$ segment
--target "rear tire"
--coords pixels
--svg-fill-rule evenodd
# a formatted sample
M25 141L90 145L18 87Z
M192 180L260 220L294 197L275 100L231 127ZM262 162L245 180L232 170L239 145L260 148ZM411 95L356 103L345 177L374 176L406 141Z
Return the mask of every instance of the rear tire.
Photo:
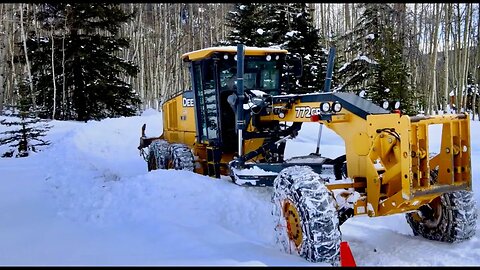
M275 227L276 241L284 252L296 254L312 262L326 262L337 266L339 262L339 251L341 239L341 233L339 227L339 220L334 197L332 192L325 186L321 177L308 166L292 166L282 170L274 181L274 192L272 198L274 204L272 213L275 217Z
M473 197L473 192L469 191L455 191L457 192L446 193L433 200L431 203L420 207L418 211L407 213L406 216L407 221L413 231L414 235L420 235L427 239L453 243L454 242L460 242L475 236L477 215L476 203Z
M155 140L150 144L149 148L148 161L147 163L148 171L160 169L166 169L167 167L168 162L168 158L170 154L169 149L169 145L170 145L167 141L163 140Z
M181 144L172 144L170 147L170 151L171 155L170 160L170 166L168 167L178 170L194 171L195 166L195 162L193 154L191 150L187 145Z

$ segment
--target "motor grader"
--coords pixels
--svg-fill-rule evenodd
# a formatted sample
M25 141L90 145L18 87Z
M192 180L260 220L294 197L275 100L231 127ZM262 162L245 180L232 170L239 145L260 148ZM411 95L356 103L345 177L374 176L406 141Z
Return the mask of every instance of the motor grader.
M280 49L237 46L207 48L182 54L183 61L188 64L191 78L191 88L174 95L163 103L163 133L158 137L146 137L143 124L138 148L147 162L148 170L165 169L182 169L213 177L230 176L234 184L252 186L273 186L272 202L276 225L274 229L277 242L284 251L297 254L312 262L327 262L338 266L341 237L340 226L349 218L360 215L375 217L403 213L414 234L433 240L455 242L471 238L475 233L477 215L475 202L472 196L470 122L468 113L412 116L402 114L399 107L380 106L354 93L330 91L335 50L330 49L325 87L308 94L290 94L282 87L284 79L301 77L301 62L292 60L287 51ZM296 137L304 122L319 123L319 134L316 152L309 155L284 159L286 142ZM327 157L318 152L322 126L331 129L345 141L345 154L335 157ZM430 126L441 126L441 148L435 153L430 152Z

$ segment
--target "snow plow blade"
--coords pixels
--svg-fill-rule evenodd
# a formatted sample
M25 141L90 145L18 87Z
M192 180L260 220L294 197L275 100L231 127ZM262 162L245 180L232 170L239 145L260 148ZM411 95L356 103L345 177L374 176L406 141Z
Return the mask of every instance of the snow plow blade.
M297 157L281 163L246 163L240 168L236 168L232 166L230 168L231 177L234 183L241 186L273 186L273 183L279 172L287 167L307 165L313 169L317 173L321 175L325 179L334 179L335 177L333 171L333 164L334 160L319 156L308 155L308 156Z

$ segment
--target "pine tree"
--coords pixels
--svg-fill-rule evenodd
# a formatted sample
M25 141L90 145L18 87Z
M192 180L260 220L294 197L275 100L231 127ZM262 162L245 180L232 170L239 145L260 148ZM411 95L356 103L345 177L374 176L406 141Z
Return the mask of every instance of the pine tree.
M220 42L219 45L228 45L235 46L238 44L243 44L247 46L262 47L268 46L269 38L269 34L266 22L265 4L259 3L236 3L234 7L233 11L229 11L227 15L227 25L232 28L232 30L225 41Z
M14 112L8 115L14 120L0 119L0 124L9 127L19 127L5 131L0 132L0 145L7 145L11 148L3 153L1 157L27 157L32 151L35 152L41 150L41 147L51 144L46 140L42 138L47 134L44 133L52 127L45 121L36 116L36 112L33 111L31 99L28 95L29 88L26 82L19 85L19 105L14 110Z
M283 5L287 10L285 18L288 22L289 28L277 26L278 29L284 29L289 30L284 33L282 48L286 49L295 57L301 57L303 64L303 76L296 81L294 92L299 93L305 93L323 90L326 72L327 56L325 49L320 46L320 36L318 30L314 28L313 20L311 15L312 11L305 3L294 3L292 4L278 4L281 6Z
M320 44L320 37L317 29L315 29L311 14L312 10L307 7L306 3L281 3L277 4L271 3L251 3L247 4L236 4L234 10L230 12L227 18L228 24L232 29L227 41L219 45L234 45L241 43L248 46L263 47L276 47L289 50L289 57L298 58L302 58L303 64L303 74L300 79L296 79L292 75L282 74L283 81L282 88L292 93L301 93L317 91L323 89L327 62L326 51Z
M135 77L138 72L138 68L134 63L126 61L117 56L119 51L129 47L129 39L118 36L120 27L131 19L134 14L123 11L118 4L108 3L104 4L94 3L48 3L38 4L39 12L35 15L44 32L54 32L51 36L41 36L37 33L32 32L27 47L32 59L32 73L35 89L47 110L47 117L53 113L53 98L56 98L57 108L55 118L60 119L73 119L83 121L113 117L134 115L140 102L138 97L131 85L122 79L123 75ZM54 43L54 69L56 75L55 82L58 89L66 89L66 91L57 91L57 95L54 97L51 60L52 50L52 39ZM23 60L22 51L18 56L19 61ZM63 63L65 67L65 74L63 74Z
M402 112L409 114L414 114L415 110L413 104L413 90L408 79L408 71L406 66L406 62L402 54L403 46L403 38L394 28L394 16L396 11L387 4L372 4L359 4L357 8L363 8L364 11L358 23L353 30L340 38L348 42L346 50L353 53L356 57L352 61L345 63L337 71L341 84L336 88L340 91L351 91L358 94L364 89L367 98L380 105L385 101L400 101Z

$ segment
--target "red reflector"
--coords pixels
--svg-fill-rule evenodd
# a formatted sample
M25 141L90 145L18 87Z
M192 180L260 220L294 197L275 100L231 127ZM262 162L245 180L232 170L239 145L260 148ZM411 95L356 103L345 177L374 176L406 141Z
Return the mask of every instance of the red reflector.
M314 122L318 122L319 120L319 115L311 115L311 121Z
M356 266L356 264L352 253L348 244L348 242L341 242L340 245L340 265L343 267L349 267Z
M394 113L402 114L401 113L401 111L397 109L392 111Z

